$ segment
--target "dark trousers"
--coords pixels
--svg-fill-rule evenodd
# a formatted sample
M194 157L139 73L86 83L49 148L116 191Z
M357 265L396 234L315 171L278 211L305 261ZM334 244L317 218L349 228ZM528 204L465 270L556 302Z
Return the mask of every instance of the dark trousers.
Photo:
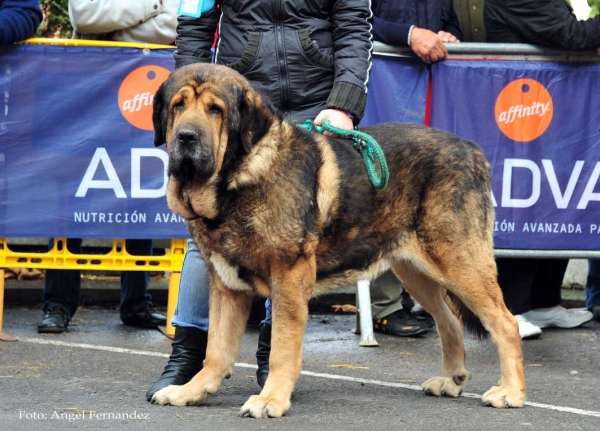
M568 259L538 259L508 258L498 258L496 262L498 267L498 281L502 290L507 308L515 315L522 314L532 309L553 307L561 304L561 287L568 263Z
M79 306L81 291L81 275L79 270L47 270L45 277L43 309L45 313L50 307L61 307L71 319ZM151 304L151 297L147 292L149 281L149 273L142 271L122 271L121 275L120 306L121 311L134 311L147 304ZM126 250L133 255L152 255L152 240L126 240ZM82 239L67 239L67 249L73 253L81 253ZM53 240L50 240L49 248L53 246Z
M596 259L592 259L588 261L588 266L589 270L588 274L585 288L586 296L586 307L590 310L596 306L600 306L600 260Z

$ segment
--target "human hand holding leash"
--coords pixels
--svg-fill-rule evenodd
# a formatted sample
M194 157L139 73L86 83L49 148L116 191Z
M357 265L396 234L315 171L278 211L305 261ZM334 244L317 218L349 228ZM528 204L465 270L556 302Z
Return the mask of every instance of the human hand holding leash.
M336 109L326 109L321 111L315 119L314 124L321 127L323 119L328 119L332 126L344 129L353 129L354 125L353 120L348 114L347 112ZM335 136L331 133L326 130L323 134L327 136Z

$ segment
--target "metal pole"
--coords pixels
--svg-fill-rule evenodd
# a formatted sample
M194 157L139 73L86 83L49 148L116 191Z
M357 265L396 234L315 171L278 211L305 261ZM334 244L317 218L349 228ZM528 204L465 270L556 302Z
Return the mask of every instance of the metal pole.
M373 330L373 323L371 310L370 287L370 282L366 280L359 280L357 284L358 309L360 325L360 332L361 338L359 344L362 347L374 347L378 346L378 342L375 340Z
M600 58L595 51L573 51L561 50L528 44L483 43L462 43L447 43L448 59L468 59L511 60L529 61L533 60L542 61L573 62L600 62ZM375 42L373 52L376 55L395 57L410 57L417 58L409 47L402 48L384 44L380 42Z
M495 249L494 253L497 258L536 258L569 259L600 259L600 250L532 250L510 249Z

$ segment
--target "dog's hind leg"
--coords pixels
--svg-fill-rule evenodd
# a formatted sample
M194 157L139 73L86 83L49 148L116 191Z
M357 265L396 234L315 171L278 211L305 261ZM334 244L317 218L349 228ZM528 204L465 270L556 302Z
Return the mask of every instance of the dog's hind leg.
M410 263L397 263L392 265L393 272L401 279L404 286L414 299L422 305L424 309L432 315L436 322L437 329L440 336L442 352L442 375L433 377L422 384L424 392L429 395L459 397L463 391L465 383L468 377L468 373L465 368L465 349L463 336L462 325L448 306L444 298L445 290L440 284L424 274Z
M305 258L301 258L291 267L285 264L271 265L271 295L273 302L273 322L270 359L269 364L269 374L264 387L260 394L250 397L239 412L239 416L264 417L282 417L290 406L290 398L301 369L304 334L308 318L308 304L316 278L316 266L314 256Z
M204 368L186 384L181 386L172 385L162 389L156 393L152 399L152 403L178 406L197 405L216 392L223 379L231 373L237 357L249 314L252 300L252 295L247 292L233 291L224 286L220 278L215 274L211 279L209 324L208 343Z
M482 399L484 403L498 408L511 407L522 407L525 400L526 391L524 378L523 359L517 321L505 306L501 290L497 282L497 272L492 250L482 250L474 241L461 244L460 249L455 249L453 253L447 253L444 262L437 267L444 268L443 273L446 287L472 312L478 317L484 327L490 334L492 339L498 350L501 369L501 378L498 386L494 386L484 394Z

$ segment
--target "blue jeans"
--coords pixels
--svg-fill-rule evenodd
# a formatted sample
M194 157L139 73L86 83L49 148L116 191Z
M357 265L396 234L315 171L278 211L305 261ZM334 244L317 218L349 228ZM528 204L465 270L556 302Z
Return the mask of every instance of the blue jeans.
M81 287L81 276L79 270L47 270L45 275L43 312L54 307L62 308L71 320L77 309L80 301ZM121 275L120 306L121 311L134 311L147 304L151 304L151 297L147 292L149 281L149 273L142 271L123 271ZM152 254L152 240L126 240L126 249L130 254L143 256ZM67 249L73 253L81 253L82 239L67 239ZM54 241L50 239L49 248L53 246Z
M588 274L585 288L586 296L586 307L590 310L596 306L600 306L600 259L591 259L587 261L589 270Z
M193 327L204 331L208 331L209 316L209 281L208 270L204 261L198 249L193 240L188 239L187 244L187 251L185 256L181 274L177 306L171 322L172 326ZM272 311L271 301L269 298L265 303L266 311L266 319L262 321L262 324L272 325L271 317Z

